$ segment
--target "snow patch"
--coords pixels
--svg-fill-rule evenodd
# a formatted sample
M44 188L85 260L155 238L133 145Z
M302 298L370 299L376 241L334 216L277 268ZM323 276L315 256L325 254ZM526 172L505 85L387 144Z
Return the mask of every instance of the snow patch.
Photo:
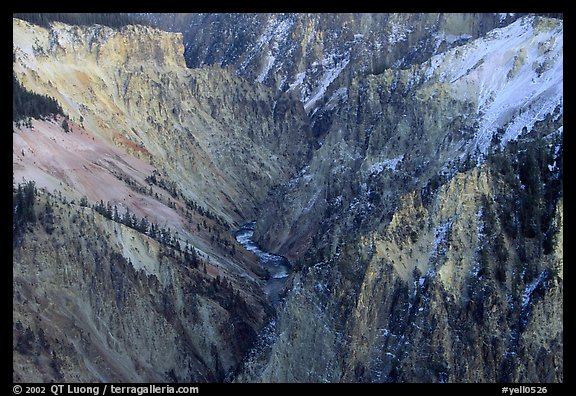
M401 155L398 157L390 159L386 159L380 162L372 164L368 169L368 174L377 174L381 173L384 169L388 169L392 171L395 171L399 163L404 159L404 155Z
M301 86L302 86L303 83L306 76L306 72L301 72L296 75L293 83L289 84L289 88L288 91L291 91Z
M345 87L341 87L334 92L328 101L325 107L326 110L333 110L339 102L344 101L346 101L348 97L348 89Z
M389 34L387 38L388 44L391 46L407 39L408 34L412 32L413 30L409 28L406 24L392 24L390 28Z
M530 302L531 298L531 296L534 291L542 282L546 280L548 274L549 273L545 270L540 273L538 277L526 287L523 293L522 308L526 308Z
M264 80L270 71L279 53L279 43L283 43L289 38L288 31L293 26L294 21L290 19L284 19L280 20L273 16L268 23L264 31L258 39L256 43L238 69L242 71L251 63L254 58L266 45L270 45L265 64L261 72L256 79L256 81L261 82Z
M276 57L269 51L267 55L266 63L262 71L258 76L256 79L257 82L262 83L265 79L269 73L276 59Z
M476 214L477 222L477 230L476 234L477 236L478 244L481 245L487 237L488 236L484 233L485 229L485 225L483 221L484 212L482 207L480 207L477 212Z
M323 97L330 84L335 80L348 64L350 62L350 58L349 54L338 60L336 60L340 57L335 54L330 54L324 58L321 63L324 66L333 65L326 68L321 79L317 85L316 88L310 98L305 101L304 106L305 110L308 112L317 101Z
M530 130L536 122L542 120L558 108L562 111L563 105L563 24L559 20L552 28L535 29L534 25L538 23L536 17L524 17L505 27L493 30L485 36L463 46L454 48L446 52L432 57L424 74L425 80L436 80L442 83L448 83L456 98L467 101L471 97L477 97L477 110L480 115L480 125L476 133L472 150L478 149L481 154L485 155L489 149L493 135L499 127L505 129L501 142L502 147L508 142L517 139L524 129Z
M438 226L434 230L433 252L439 252L442 244L446 239L449 231L452 229L453 219L449 219L449 220Z
M343 200L343 196L341 195L340 195L335 198L334 197L333 205L336 207L338 207L342 205Z
M306 205L307 206L303 208L303 212L307 212L306 213L310 211L318 200L322 191L321 190L317 190L312 196Z

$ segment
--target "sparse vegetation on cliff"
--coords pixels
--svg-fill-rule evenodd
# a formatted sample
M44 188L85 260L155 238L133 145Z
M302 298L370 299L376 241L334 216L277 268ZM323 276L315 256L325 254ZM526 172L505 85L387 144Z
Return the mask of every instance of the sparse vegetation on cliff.
M98 24L108 26L114 28L120 28L127 25L136 24L148 25L149 23L144 20L132 15L125 13L14 13L13 17L25 20L31 23L48 28L52 22L60 22L68 24L81 26Z
M153 240L138 230L113 221L109 216L114 210L107 204L81 206L43 190L35 191L33 182L15 189L18 219L27 219L26 228L14 250L14 302L15 308L14 337L15 381L58 381L81 380L85 382L106 379L110 381L132 381L153 380L159 382L174 381L174 376L164 376L172 370L179 382L223 381L228 371L235 369L243 355L255 340L255 332L262 323L262 302L255 302L249 284L241 286L218 269L218 263L211 262L188 244L180 247L169 232L162 232L158 240ZM110 372L109 367L128 361L142 365L139 371L115 370ZM93 369L89 372L83 369L83 359L91 359ZM150 351L150 345L159 345L155 351ZM174 365L179 361L187 361L186 365ZM67 315L60 314L62 309L69 310ZM29 376L25 379L21 377L24 372Z
M37 94L29 91L23 87L21 85L14 75L13 78L13 121L18 123L18 122L32 118L39 118L49 116L64 115L63 111L59 104L52 98L47 96Z

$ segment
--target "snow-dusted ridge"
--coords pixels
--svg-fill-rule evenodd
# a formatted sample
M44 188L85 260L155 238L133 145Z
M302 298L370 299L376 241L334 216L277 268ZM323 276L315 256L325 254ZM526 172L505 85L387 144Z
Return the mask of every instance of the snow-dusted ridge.
M336 61L338 57L334 54L330 54L325 57L322 62L322 65L326 67L322 77L316 88L310 96L304 100L304 109L309 112L316 102L323 97L331 83L335 80L348 64L350 61L350 57L348 53L343 59Z
M476 133L473 149L485 155L488 150L492 137L498 128L505 128L501 141L502 145L517 138L525 127L530 130L536 121L542 120L558 108L562 111L563 103L563 21L532 16L519 19L506 27L495 29L485 36L431 58L424 75L425 80L440 83L448 83L453 96L462 100L473 100L480 117L479 129Z
M294 21L288 19L282 20L274 18L270 21L265 30L259 38L255 47L254 47L240 67L240 70L245 69L263 47L268 43L272 43L271 47L268 51L266 58L266 62L263 66L255 81L263 83L272 69L279 53L279 48L282 47L279 43L283 43L287 40L288 34L293 25Z

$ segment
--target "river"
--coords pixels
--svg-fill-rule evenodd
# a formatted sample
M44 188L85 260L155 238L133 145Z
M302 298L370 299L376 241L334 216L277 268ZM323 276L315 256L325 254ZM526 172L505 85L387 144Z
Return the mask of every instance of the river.
M261 266L265 269L270 276L266 283L265 292L274 306L280 299L280 295L284 289L291 267L290 263L285 257L269 253L262 250L252 239L256 224L255 220L243 225L235 234L236 240L248 250L254 253L257 257Z

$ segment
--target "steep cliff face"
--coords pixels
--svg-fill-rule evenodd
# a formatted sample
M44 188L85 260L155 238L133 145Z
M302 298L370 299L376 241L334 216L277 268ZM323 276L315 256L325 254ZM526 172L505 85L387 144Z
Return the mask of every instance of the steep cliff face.
M397 212L384 235L371 235L374 253L369 263L353 313L350 348L351 356L343 376L345 380L420 382L493 382L562 381L562 277L558 269L562 267L562 260L555 254L544 254L537 241L527 241L526 250L531 252L525 261L518 256L524 252L515 245L518 241L506 234L497 214L505 210L496 203L500 198L499 194L511 192L488 172L476 169L468 174L455 176L449 184L443 186L436 201L428 209L411 199ZM533 364L533 356L546 357L546 362L539 366ZM532 312L543 310L547 313L534 316ZM540 332L545 326L547 334L544 338ZM372 301L383 301L376 308ZM420 230L411 235L412 227Z
M317 134L323 134L330 124L335 108L342 97L343 91L355 77L377 74L390 67L404 68L423 62L431 56L475 38L498 26L505 26L519 17L514 14L362 13L356 14L340 13L292 14L151 14L139 15L161 27L183 33L186 49L185 54L187 64L192 67L211 65L232 66L239 76L297 95L312 118Z
M14 76L29 90L55 97L68 115L14 124L14 380L63 381L465 382L563 382L563 21L533 16L454 14L340 14L336 15L198 14L176 15L168 23L183 36L136 25L116 30L98 26L75 27L57 23L45 29L14 19ZM253 256L239 246L230 233L241 221L258 218L254 236L262 247L289 258L294 266L276 313L265 299L263 275ZM39 192L30 196L30 185L17 187L22 180L35 180Z
M255 232L262 244L291 258L297 267L276 323L276 338L247 364L239 380L280 381L449 382L559 382L563 381L562 252L562 134L563 130L562 51L562 21L529 16L406 70L389 69L378 75L355 79L324 140L307 167L270 197Z
M13 310L14 382L190 382L221 381L229 370L234 369L264 322L265 301L257 283L232 284L222 277L215 279L220 270L203 255L194 260L183 250L174 249L134 229L110 220L88 207L83 207L39 189L32 198L35 221L28 222L24 236L14 250L13 271Z
M256 230L256 236L265 246L294 258L301 258L312 244L328 249L327 254L334 254L340 239L345 239L359 229L369 230L378 229L390 221L402 195L410 191L424 189L431 193L456 173L481 162L491 150L498 149L521 136L527 137L537 122L548 123L546 134L562 133L562 21L542 18L523 18L505 28L495 30L485 37L433 57L423 64L403 70L389 69L378 75L354 79L329 131L307 167L269 199L270 216L265 212Z
M403 203L384 230L361 234L359 238L343 245L335 256L309 265L293 276L284 304L278 314L275 336L259 356L250 360L238 381L360 382L563 382L563 316L562 199L552 206L554 211L546 226L554 229L551 245L546 249L541 238L526 238L523 232L507 224L510 212L507 197L518 195L517 189L491 168L482 167L457 175L442 187L431 203L425 205L418 191L403 196Z
M23 85L30 90L56 98L73 121L86 127L89 132L102 137L134 155L151 163L162 176L174 183L174 187L187 198L206 203L208 209L230 222L255 217L254 205L263 198L270 187L286 179L308 155L310 144L307 121L300 104L287 95L262 87L254 86L227 70L215 67L198 70L186 69L182 55L184 50L181 35L163 32L147 27L128 26L119 31L100 26L80 28L56 23L48 30L14 19L14 72Z
M230 234L239 222L255 217L258 205L270 187L287 179L309 153L309 128L301 104L289 96L264 87L256 87L227 70L216 67L193 71L185 68L181 36L139 26L127 26L119 30L99 26L79 27L55 23L48 30L14 18L14 76L28 90L55 98L67 115L15 123L13 128L14 202L14 379L18 381L222 381L239 363L272 312L263 290L263 273L253 255L243 249ZM34 215L30 215L30 200L23 209L19 183L33 181L41 194L35 196Z

